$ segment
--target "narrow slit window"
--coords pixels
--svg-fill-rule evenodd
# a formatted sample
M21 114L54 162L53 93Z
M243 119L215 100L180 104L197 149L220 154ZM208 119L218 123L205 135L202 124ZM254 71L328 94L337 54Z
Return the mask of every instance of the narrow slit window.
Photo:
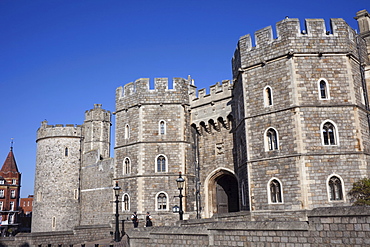
M329 99L329 86L327 81L323 79L320 79L318 83L319 93L319 97L322 101L323 100Z
M160 121L159 125L159 129L160 135L164 135L166 131L166 125L164 121L162 121L164 120Z
M273 101L272 90L268 85L264 90L264 96L265 106L271 106L273 105Z

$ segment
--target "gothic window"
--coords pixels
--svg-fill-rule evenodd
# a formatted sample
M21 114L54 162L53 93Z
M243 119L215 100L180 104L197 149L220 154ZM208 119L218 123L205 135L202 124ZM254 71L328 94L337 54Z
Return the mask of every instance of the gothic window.
M163 155L159 155L156 160L157 164L156 168L156 172L166 172L166 159Z
M123 169L123 174L129 174L131 171L131 167L130 160L129 158L125 158L124 160Z
M166 125L165 121L161 120L159 123L159 131L160 135L165 135L166 133Z
M125 133L124 137L125 139L129 139L130 131L129 125L127 124L126 123L125 129Z
M0 211L4 210L3 209L3 201L0 201ZM0 223L1 223L1 222L0 221Z
M4 190L0 190L0 198L3 198L4 196Z
M124 194L123 199L123 208L122 206L123 211L130 211L130 202L128 194Z
M318 83L319 91L319 98L324 100L325 99L329 99L329 87L327 81L324 79L320 79Z
M68 148L66 146L65 151L65 157L69 156L68 155Z
M343 200L342 183L340 179L336 176L331 176L328 182L329 195L329 199L330 201L334 201Z
M10 202L10 211L14 211L14 202Z
M267 86L264 89L264 102L265 106L272 106L273 104L272 90L271 87Z
M16 179L12 179L12 184L15 185L16 183Z
M167 197L165 193L162 192L158 194L157 199L157 210L167 210Z
M276 179L272 179L269 184L270 200L271 203L282 203L282 191L280 182Z
M321 127L322 141L323 145L336 145L338 144L337 135L337 130L334 124L335 123L329 122L331 121L327 121L323 123Z
M276 130L272 128L269 128L266 132L266 146L267 146L266 150L278 150L278 135Z
M5 184L5 180L4 179L0 179L0 184Z

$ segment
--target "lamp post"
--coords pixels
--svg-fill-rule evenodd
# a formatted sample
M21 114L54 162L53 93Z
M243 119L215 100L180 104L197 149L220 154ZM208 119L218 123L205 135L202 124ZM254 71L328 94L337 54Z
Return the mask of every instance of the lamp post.
M120 241L119 224L119 212L118 207L119 199L118 201L119 193L120 189L122 189L118 186L118 182L115 183L117 184L113 188L115 194L116 200L115 199L116 206L115 223L115 227L114 240L115 242L119 242Z
M182 220L183 220L183 212L184 214L183 210L182 199L184 196L183 197L182 192L185 180L184 181L184 177L183 179L182 176L181 172L179 172L179 178L176 179L177 185L179 192L179 196L178 196L180 200L179 207L179 219Z

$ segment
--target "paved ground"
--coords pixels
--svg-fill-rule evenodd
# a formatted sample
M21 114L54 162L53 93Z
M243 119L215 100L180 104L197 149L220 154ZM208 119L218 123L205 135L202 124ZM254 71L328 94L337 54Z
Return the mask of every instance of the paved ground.
M74 245L74 246L79 247L83 244L85 244L85 247L111 247L109 246L118 247L129 247L128 242L127 235L125 235L120 242L114 242L112 238L100 240L95 241L91 242Z

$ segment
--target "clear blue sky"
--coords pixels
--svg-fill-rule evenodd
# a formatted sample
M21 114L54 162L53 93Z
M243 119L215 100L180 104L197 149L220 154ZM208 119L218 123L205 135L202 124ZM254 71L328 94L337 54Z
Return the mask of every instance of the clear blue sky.
M94 103L102 103L104 108L113 112L115 108L115 89L138 78L173 77L186 77L191 75L199 89L208 87L219 81L231 78L231 59L239 37L268 26L272 25L288 16L292 18L323 18L328 22L330 18L342 18L357 30L357 23L353 18L357 11L364 9L370 10L370 0L345 0L329 1L325 0L295 1L208 0L159 0L155 1L101 0L0 0L0 104L0 162L2 166L9 151L11 138L14 138L14 152L19 169L22 174L22 185L21 194L23 198L33 193L36 148L35 137L41 122L46 119L50 124L79 124L83 122L85 110L91 109Z

